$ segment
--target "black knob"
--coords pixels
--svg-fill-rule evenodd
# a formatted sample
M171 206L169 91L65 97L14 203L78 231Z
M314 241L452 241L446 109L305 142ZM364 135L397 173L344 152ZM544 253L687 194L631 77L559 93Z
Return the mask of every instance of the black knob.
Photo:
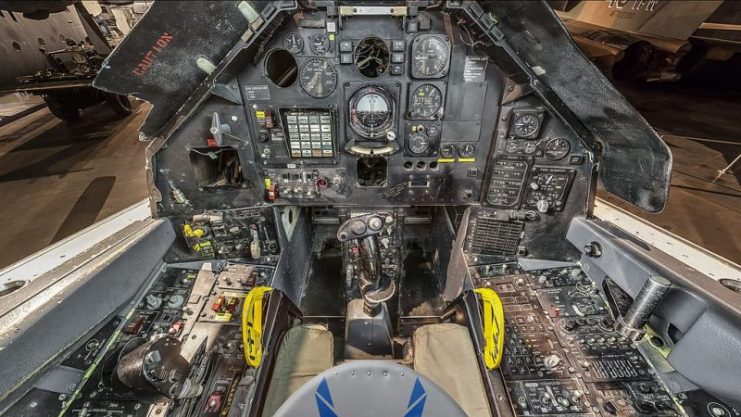
M584 253L588 256L596 258L601 256L602 254L602 248L600 244L596 242L592 242L584 246Z

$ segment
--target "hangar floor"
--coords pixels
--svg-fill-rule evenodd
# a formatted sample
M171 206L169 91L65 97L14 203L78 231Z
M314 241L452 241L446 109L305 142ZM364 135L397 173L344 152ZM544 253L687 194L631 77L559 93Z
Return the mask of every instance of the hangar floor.
M4 201L0 208L0 217L5 219L3 227L3 249L0 253L0 269L11 264L145 198L147 194L146 179L144 169L144 150L147 144L137 140L139 127L147 113L145 104L134 103L134 113L123 121L104 105L87 109L82 121L73 125L67 125L49 113L46 107L0 128L0 194Z
M147 144L137 141L137 131L147 112L147 105L134 102L134 114L120 121L104 105L88 109L82 122L69 126L56 119L44 108L0 127L0 194L6 201L0 208L0 218L4 219L3 232L3 249L0 253L0 268L7 266L106 217L147 197L144 168L144 150ZM603 192L598 195L665 229L737 263L741 263L741 166L723 175L717 174L741 153L741 93L672 84L657 85L625 84L619 88L664 137L674 154L674 168L669 203L665 211L657 216L644 213Z
M691 84L641 84L619 84L619 89L660 134L671 149L673 157L673 168L669 200L666 208L662 213L655 215L647 214L603 192L599 196L665 229L736 263L741 263L741 162L737 162L734 169L723 174L719 173L741 154L741 91Z

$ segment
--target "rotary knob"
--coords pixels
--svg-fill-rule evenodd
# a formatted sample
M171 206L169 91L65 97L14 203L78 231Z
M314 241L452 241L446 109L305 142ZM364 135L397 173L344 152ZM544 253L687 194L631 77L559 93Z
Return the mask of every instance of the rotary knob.
M564 324L564 330L566 330L568 332L572 332L577 329L578 325L576 321L574 320L567 320Z
M179 308L184 302L185 301L183 296L178 294L174 294L169 299L167 304L168 308Z
M380 230L383 226L383 220L379 217L373 217L368 220L368 228L373 231L375 232Z

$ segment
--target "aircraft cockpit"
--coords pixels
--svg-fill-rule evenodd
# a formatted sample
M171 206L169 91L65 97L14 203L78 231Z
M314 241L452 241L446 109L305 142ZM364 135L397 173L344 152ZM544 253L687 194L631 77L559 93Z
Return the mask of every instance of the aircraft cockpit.
M287 416L459 416L480 417L737 416L741 398L741 296L592 215L598 186L651 213L662 210L667 197L672 154L648 124L586 59L545 2L409 1L285 1L157 2L105 62L94 84L99 88L149 101L153 106L139 137L150 142L146 155L153 222L121 240L122 248L74 285L59 304L34 306L41 314L0 351L24 359L0 369L6 413L13 416L252 417Z

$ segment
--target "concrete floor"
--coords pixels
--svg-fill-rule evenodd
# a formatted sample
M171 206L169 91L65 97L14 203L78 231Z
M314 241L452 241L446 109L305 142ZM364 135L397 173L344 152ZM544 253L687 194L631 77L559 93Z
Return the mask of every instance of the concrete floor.
M86 109L84 120L73 125L67 125L56 118L45 108L0 128L0 194L5 202L0 208L0 218L4 219L3 249L0 253L0 268L7 266L108 216L145 198L147 193L144 165L144 151L146 143L138 141L138 128L143 121L147 105L134 102L134 113L123 121L104 105Z
M20 93L14 93L12 94L8 94L0 95L0 126L15 120L14 116L27 114L30 109L35 108L40 105L45 105L43 98L39 96L22 94Z
M669 231L734 262L741 264L741 162L736 165L734 170L720 176L718 171L728 166L741 152L741 91L725 90L720 86L709 87L700 85L670 84L620 84L619 89L661 135L672 151L673 159L673 168L670 193L667 207L662 213L653 215L641 211L604 192L597 195Z
M134 115L122 121L103 105L89 109L81 123L69 127L43 109L0 128L0 193L7 201L0 209L0 218L5 219L3 249L0 253L0 269L147 197L144 170L144 150L147 144L137 141L137 130L146 115L147 104L135 103ZM741 93L672 84L657 85L625 84L619 86L626 96L663 135L674 155L674 168L669 203L665 211L657 216L645 213L603 192L598 195L672 232L735 262L741 262L741 167L714 180L720 170L741 152Z

